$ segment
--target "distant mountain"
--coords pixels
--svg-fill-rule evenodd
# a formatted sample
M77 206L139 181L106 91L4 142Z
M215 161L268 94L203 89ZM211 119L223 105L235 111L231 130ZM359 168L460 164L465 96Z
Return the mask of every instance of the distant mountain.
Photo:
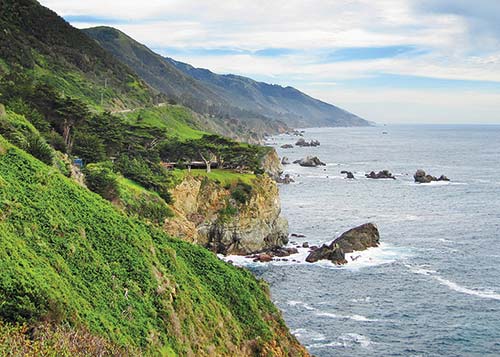
M175 98L185 105L198 112L222 117L226 116L243 120L282 122L294 127L331 126L368 126L369 122L355 115L330 104L315 99L291 87L285 87L255 81L249 78L235 75L222 75L216 74L206 69L195 68L188 64L162 57L118 30L108 27L96 27L83 31L98 42L120 60L132 68L150 85L157 90Z
M206 69L196 68L188 64L176 61L167 57L166 60L185 73L203 82L210 88L224 95L228 100L242 108L255 111L268 117L277 118L294 127L329 126L366 126L371 124L367 121L353 114L332 105L313 98L290 86L284 87L255 81L249 78L230 74L226 75L216 74Z

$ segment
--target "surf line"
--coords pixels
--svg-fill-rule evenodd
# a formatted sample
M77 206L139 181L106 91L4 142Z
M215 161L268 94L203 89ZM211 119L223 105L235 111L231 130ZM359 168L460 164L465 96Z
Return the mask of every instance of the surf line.
M483 291L471 289L460 285L452 281L446 279L436 274L437 272L407 265L406 265L410 270L412 272L416 274L428 276L439 282L440 284L445 286L454 291L469 295L478 297L486 299L491 299L500 301L500 294L495 292L487 291Z

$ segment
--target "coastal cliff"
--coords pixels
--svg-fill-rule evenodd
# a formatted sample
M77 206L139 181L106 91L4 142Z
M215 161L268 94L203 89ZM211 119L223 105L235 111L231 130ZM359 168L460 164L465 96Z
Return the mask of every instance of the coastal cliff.
M225 184L203 177L188 175L171 191L174 202L172 206L175 216L166 220L164 228L167 233L185 240L205 246L216 253L231 254L247 254L280 246L287 244L288 228L288 222L280 216L281 210L278 188L275 182L267 175L260 175L253 178L249 183L237 182L230 184Z

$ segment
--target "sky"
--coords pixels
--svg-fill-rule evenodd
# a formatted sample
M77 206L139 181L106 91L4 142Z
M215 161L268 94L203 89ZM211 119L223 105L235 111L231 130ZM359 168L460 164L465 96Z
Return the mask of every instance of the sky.
M101 25L116 27L160 54L223 74L232 73L275 84L290 85L314 97L339 106L366 119L382 123L500 123L500 4L498 0L356 0L229 0L221 1L185 0L40 0L42 4L57 12L75 27L83 28Z

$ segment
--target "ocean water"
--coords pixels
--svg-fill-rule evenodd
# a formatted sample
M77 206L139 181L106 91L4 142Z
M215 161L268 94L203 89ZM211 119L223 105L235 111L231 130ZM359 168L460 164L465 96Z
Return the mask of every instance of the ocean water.
M289 164L286 169L297 181L293 184L280 186L283 214L289 220L291 233L305 234L306 238L292 238L294 245L327 243L348 229L367 222L374 222L379 227L382 245L353 255L361 258L337 268L328 262L306 263L307 249L302 249L287 262L252 263L240 258L235 263L248 266L254 273L270 283L273 300L282 311L287 324L300 341L316 356L500 356L500 126L390 126L366 128L336 128L306 129L306 140L319 139L321 147L282 150L281 145L296 142L296 137L282 135L271 139L281 156L286 155L291 161L314 154L327 163L326 167L306 168ZM414 184L412 175L419 167L436 177L445 173L452 181L448 183ZM363 177L366 172L389 169L398 180L370 180ZM356 180L345 180L340 170L354 171Z

